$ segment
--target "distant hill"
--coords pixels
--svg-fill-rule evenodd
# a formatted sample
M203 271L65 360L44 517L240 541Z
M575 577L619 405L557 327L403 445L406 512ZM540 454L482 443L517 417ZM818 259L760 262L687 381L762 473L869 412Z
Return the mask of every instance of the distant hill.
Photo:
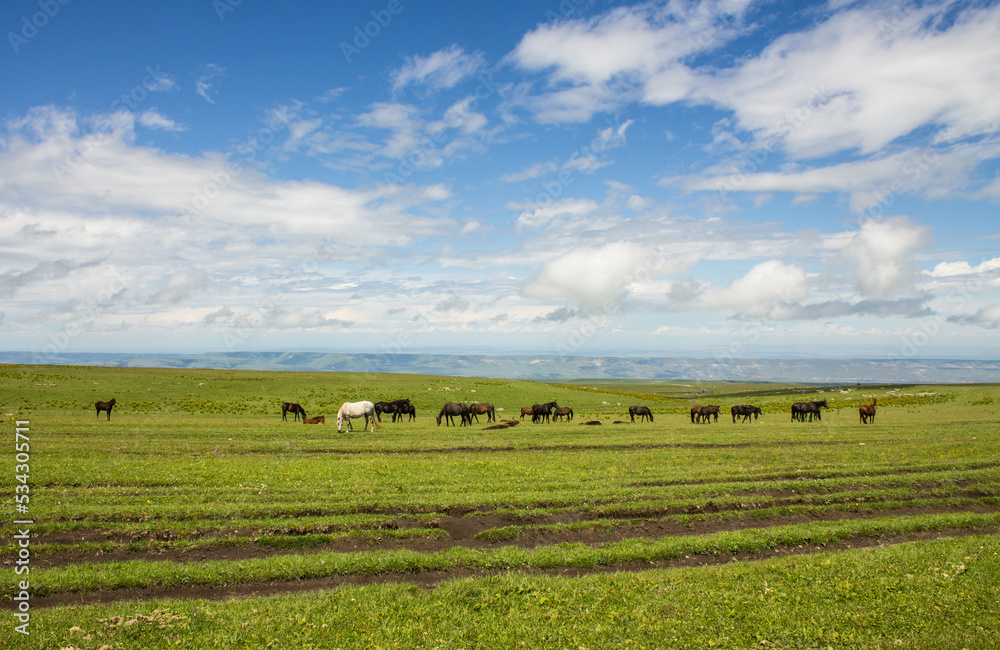
M301 371L383 372L546 380L594 378L677 379L728 381L767 381L821 383L1000 383L1000 361L918 359L904 360L852 359L752 359L722 360L711 358L525 355L323 353L319 352L250 352L183 354L68 353L44 358L29 352L0 352L0 364L89 365L128 367L202 368Z

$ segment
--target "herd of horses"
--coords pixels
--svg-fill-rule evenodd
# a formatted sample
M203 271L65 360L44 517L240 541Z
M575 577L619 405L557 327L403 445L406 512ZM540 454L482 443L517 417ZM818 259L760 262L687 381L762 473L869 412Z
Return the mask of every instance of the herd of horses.
M411 421L416 419L416 410L409 398L386 402L344 402L337 413L337 429L341 432L343 422L347 421L347 430L352 431L351 419L365 418L365 430L370 424L372 432L378 427L383 413L391 414L393 422L402 421L405 415ZM439 427L443 420L447 426L453 426L455 417L460 418L460 426L471 425L473 417L478 424L480 415L486 415L487 423L496 421L496 410L492 403L462 403L446 402L435 419ZM521 420L530 415L533 423L557 421L560 417L567 421L573 420L573 410L569 407L560 407L556 401L521 408ZM791 421L821 421L823 408L830 408L825 400L807 402L798 402L791 405ZM287 414L292 412L294 421L301 421L306 424L325 424L325 416L308 417L304 408L298 403L284 402L281 406L283 420L287 420ZM691 423L717 422L722 408L717 405L697 405L690 408ZM757 419L764 414L761 408L750 405L737 405L730 408L734 425L739 417L742 423ZM634 405L627 409L632 422L647 420L653 423L653 414L647 405ZM873 396L871 403L859 406L860 424L874 423L876 411L876 400ZM98 420L102 411L106 412L108 421L117 402L113 399L107 401L96 401L95 406Z

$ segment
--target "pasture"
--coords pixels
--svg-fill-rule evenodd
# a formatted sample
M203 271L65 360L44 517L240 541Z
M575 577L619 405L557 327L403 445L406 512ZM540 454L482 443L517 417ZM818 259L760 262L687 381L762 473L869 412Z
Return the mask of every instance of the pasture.
M14 443L15 421L30 421L30 636L16 634L13 616L0 627L0 644L36 648L298 647L303 648L626 648L983 648L996 647L1000 618L1000 385L842 387L708 384L589 380L563 384L413 375L0 366L0 394L8 440ZM338 433L334 419L342 402L393 400L411 398L417 420L393 422L384 416L378 429ZM437 426L434 419L444 402L493 402L498 420L518 420L516 427ZM574 409L574 420L537 424L519 418L521 407L552 401ZM14 500L5 498L0 532L6 566L17 556ZM827 399L820 422L790 422L791 403ZM326 416L326 425L282 420L282 402L300 403L310 417ZM692 424L688 412L694 404L721 404L719 423ZM764 412L756 422L732 424L729 406L755 404ZM16 491L12 443L0 480L6 495ZM656 422L630 422L627 410L633 403L650 406ZM21 576L5 570L2 597L9 606ZM875 422L860 424L858 408L876 396ZM116 399L113 413L95 418L94 401Z

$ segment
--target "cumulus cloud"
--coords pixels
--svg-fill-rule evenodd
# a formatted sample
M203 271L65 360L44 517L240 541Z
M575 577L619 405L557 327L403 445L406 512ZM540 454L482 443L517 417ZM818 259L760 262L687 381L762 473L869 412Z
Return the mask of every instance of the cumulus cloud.
M155 110L151 109L143 112L138 117L138 122L145 127L150 128L167 131L177 132L184 131L186 127L164 116Z
M923 272L935 278L944 278L964 275L981 274L993 271L1000 270L1000 256L983 262L975 266L966 261L948 262L942 262L936 265L933 270Z
M567 253L545 264L541 270L526 281L521 289L521 295L528 298L564 300L595 310L602 308L610 301L616 302L620 301L622 287L633 282L639 277L652 277L651 269L658 267L657 261L653 258L654 251L646 246L620 240L600 247L581 247Z
M686 309L713 311L730 311L745 319L754 319L768 316L776 306L783 303L804 300L808 295L806 272L798 265L785 263L779 260L770 260L755 265L743 276L735 280L728 286L720 287L710 283L677 283L669 294L671 299Z
M858 232L841 252L838 261L852 269L855 284L862 297L875 299L890 298L897 294L913 292L915 272L912 262L913 253L927 245L930 239L929 229L904 217L896 217L886 219L865 221Z
M981 309L974 314L958 315L949 316L948 321L957 323L977 325L989 329L994 329L1000 326L1000 304L989 306Z

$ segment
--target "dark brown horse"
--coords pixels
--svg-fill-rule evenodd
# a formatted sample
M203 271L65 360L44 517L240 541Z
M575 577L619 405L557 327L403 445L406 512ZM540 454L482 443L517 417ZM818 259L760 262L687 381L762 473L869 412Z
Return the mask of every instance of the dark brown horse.
M325 424L325 416L317 416L310 418L304 418L303 421L304 424Z
M718 422L718 417L721 410L721 407L717 405L693 406L691 412L692 422L698 421L699 422L703 421L708 423L713 416L716 423Z
M543 419L547 422L550 421L550 417L553 410L559 408L558 404L555 401L544 404L536 404L532 406L532 422L537 422Z
M829 408L827 404L826 400L801 403L794 403L791 408L791 417L792 421L798 420L805 423L805 416L809 415L809 421L812 422L814 417L821 422L821 408Z
M731 407L731 413L735 424L737 417L742 417L742 422L747 422L752 415L755 421L762 414L762 410L757 407L749 405L740 405Z
M116 404L116 400L113 398L107 402L101 401L95 402L96 412L97 419L99 419L99 415L101 411L107 411L107 420L110 420L111 411Z
M463 403L453 403L449 402L444 404L436 419L438 427L441 423L443 417L446 422L446 426L450 426L454 425L454 417L459 415L461 426L471 423L468 405Z
M487 423L496 421L495 410L493 403L474 403L469 405L470 424L472 416L476 418L477 423L479 422L478 415L487 415Z
M635 422L636 415L640 417L640 423L644 418L648 418L649 422L653 422L653 415L648 406L638 405L630 406L628 410L631 420L631 422Z
M573 412L572 408L568 407L561 407L554 410L552 414L552 421L555 421L557 418L562 417L569 421L573 420Z
M864 424L865 423L874 422L876 411L876 398L873 397L871 405L861 405L859 408L860 423Z
M292 412L294 416L294 420L298 421L300 413L304 421L306 417L306 412L299 404L286 402L282 404L282 417L283 421L287 419L287 413Z

